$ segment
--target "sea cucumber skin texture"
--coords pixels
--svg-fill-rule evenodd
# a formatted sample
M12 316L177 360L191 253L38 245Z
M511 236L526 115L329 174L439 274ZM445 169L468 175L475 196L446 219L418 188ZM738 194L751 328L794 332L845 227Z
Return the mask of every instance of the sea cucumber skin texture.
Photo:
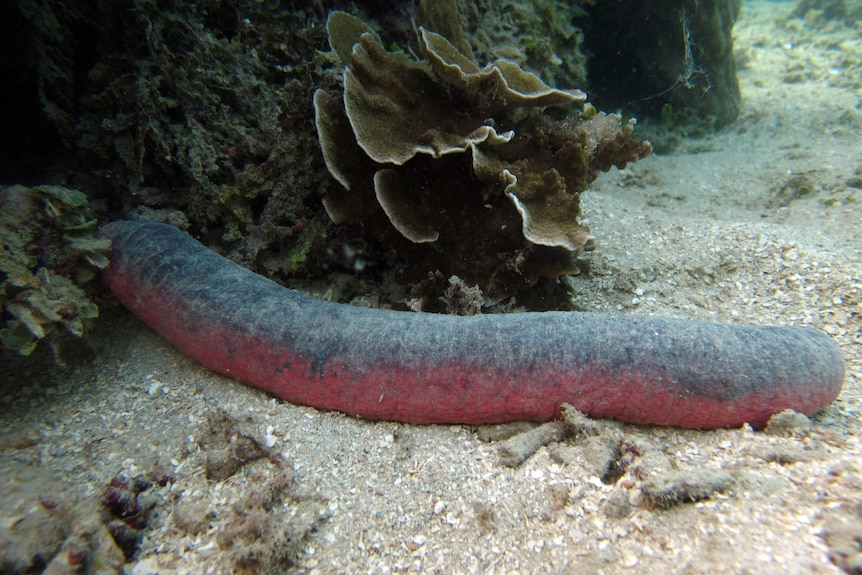
M609 417L629 422L696 428L734 427L747 423L761 428L772 414L789 408L809 415L824 408L838 396L844 379L844 362L839 348L829 336L811 328L721 325L691 320L615 314L556 312L482 315L463 317L362 308L326 302L289 290L214 253L183 232L162 224L119 220L103 227L100 233L112 240L111 264L102 277L119 301L158 333L210 369L295 403L372 419L420 423L482 424L518 420L546 421L559 416L562 401L594 417Z

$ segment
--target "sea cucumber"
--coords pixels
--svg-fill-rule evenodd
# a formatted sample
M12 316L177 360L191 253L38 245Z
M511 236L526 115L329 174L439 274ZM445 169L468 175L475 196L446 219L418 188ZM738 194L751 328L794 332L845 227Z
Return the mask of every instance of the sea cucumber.
M626 422L698 428L734 427L747 423L762 428L772 414L789 408L809 415L826 407L839 395L844 377L844 363L839 347L828 335L808 327L723 325L692 320L622 314L563 312L492 314L463 317L365 308L327 302L287 289L220 256L176 228L156 223L120 221L105 225L99 233L111 239L110 264L102 277L121 303L179 349L215 371L294 403L371 419L419 423L481 424L519 420L547 421L559 416L563 401L592 416L615 418Z

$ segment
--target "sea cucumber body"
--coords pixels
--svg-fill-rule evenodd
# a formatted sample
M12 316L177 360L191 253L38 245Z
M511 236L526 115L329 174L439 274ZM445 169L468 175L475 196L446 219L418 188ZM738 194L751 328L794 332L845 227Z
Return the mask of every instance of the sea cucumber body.
M562 401L592 416L614 418L629 422L704 428L764 425L772 413L791 408L808 415L826 407L841 391L845 366L839 349L829 336L811 328L725 325L688 320L617 314L558 312L484 315L463 317L361 308L318 300L283 287L221 257L182 232L162 224L124 221L107 224L100 233L112 240L111 264L102 277L121 303L179 349L215 371L292 402L366 418L417 423L488 423L522 420L545 421L559 416Z

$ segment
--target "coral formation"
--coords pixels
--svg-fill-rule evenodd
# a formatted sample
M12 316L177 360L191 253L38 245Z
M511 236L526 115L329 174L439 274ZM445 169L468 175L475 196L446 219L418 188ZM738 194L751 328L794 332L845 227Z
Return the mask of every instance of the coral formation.
M582 104L587 97L579 90L556 90L512 62L501 58L482 68L440 34L419 27L422 60L385 49L379 36L360 20L344 12L332 12L327 23L333 59L344 66L342 99L320 89L314 95L316 126L326 166L339 185L324 198L324 205L333 222L362 221L403 255L405 279L415 281L441 270L445 277L455 275L497 300L535 283L539 277L554 277L577 270L576 256L595 245L588 228L578 223L580 195L599 173L644 157L651 151L648 143L632 140L633 119L620 128L621 117L588 110L568 119L544 110ZM400 242L390 237L392 228L402 236Z
M587 17L594 0L577 0L566 2L542 0L483 0L453 1L422 0L418 2L416 19L419 24L446 37L465 55L485 61L502 57L535 74L548 85L571 88L585 85L587 80L587 60L583 46L583 34L579 26Z
M559 143L614 123L576 117L580 99L555 104L547 99L587 86L594 103L643 115L668 110L677 129L697 116L724 122L735 116L738 103L730 35L739 0L679 1L661 9L628 0L618 2L523 0L419 0L409 3L284 3L241 0L196 3L135 0L128 9L112 4L96 7L83 1L23 0L11 11L23 31L4 46L21 45L27 82L47 116L38 139L62 142L68 153L52 153L77 175L68 183L105 202L115 217L145 218L177 223L218 251L261 274L291 283L349 270L355 276L353 292L363 292L362 282L396 281L414 287L438 270L449 276L488 289L487 299L529 288L536 279L572 267L572 247L587 248L590 235L570 219L547 227L547 202L577 216L577 197L592 177L575 183L564 158L551 156L544 167L511 151L527 144L539 151L545 130ZM398 126L398 137L382 138L372 132L380 123L359 124L359 115L371 116L379 79L391 76L392 67L410 69L411 84L383 87L441 96L432 107L416 99L423 113ZM366 21L341 19L337 33L324 27L328 9L354 9ZM313 121L333 136L321 156ZM466 226L477 230L464 247L453 240ZM9 133L33 135L31 117ZM361 47L368 71L352 62L354 47ZM379 46L361 37L373 29L381 36ZM418 186L437 187L436 195L411 193ZM324 88L331 98L311 100L315 88ZM475 267L474 278L451 264L459 259L463 268ZM7 174L4 181L45 181ZM558 122L568 125L570 136L559 136ZM334 53L322 53L329 34ZM596 161L584 172L607 169ZM451 172L442 187L437 174ZM467 260L484 253L474 267ZM543 193L528 193L540 182ZM496 223L494 237L484 235ZM342 186L331 184L329 171Z
M47 338L53 347L57 336L67 333L80 337L84 331L84 321L98 316L98 308L80 286L93 279L97 270L105 267L108 263L104 253L110 246L110 241L93 237L97 221L89 217L87 197L79 191L57 186L41 186L35 187L14 186L0 188L0 237L2 244L0 255L0 301L3 325L0 329L0 344L27 356L35 349L39 341Z
M694 9L688 0L660 19L669 42L654 42L635 8L613 21L625 43L602 41L599 26L615 5L584 0L563 3L544 0L424 0L403 4L367 3L293 4L238 0L225 3L136 0L129 11L110 4L98 9L82 1L22 0L15 16L28 28L28 55L43 108L70 154L63 156L80 176L74 183L95 198L108 198L115 215L174 221L238 263L281 281L348 271L358 276L355 283L392 279L413 287L437 270L473 285L501 287L488 299L530 287L535 279L571 267L572 246L588 247L589 234L575 224L545 226L547 201L577 216L576 197L589 182L574 183L555 157L546 167L500 155L517 147L523 134L557 130L555 122L568 123L573 141L583 132L602 128L561 109L579 109L579 101L552 103L535 89L557 96L587 85L594 100L633 75L619 67L665 50L674 60L660 70L661 87L631 80L652 93L676 86L666 95L677 118L717 103L734 109L732 69L725 66L735 0L713 0ZM382 66L363 71L351 61L354 45L362 48L367 63L408 68L415 83L395 87L441 95L435 106L422 105L422 120L398 124L407 133L383 140L356 122L362 108L367 116L376 95L370 87L393 71ZM323 25L329 8L358 10L366 21L341 19L343 30L329 33L333 54L320 52L328 34ZM468 247L455 245L451 229L479 225ZM448 264L483 254L473 278ZM619 61L601 52L605 44L636 49ZM321 157L314 121L333 136ZM458 218L443 196L465 196ZM437 197L410 193L417 186L437 186ZM380 34L380 45L360 40L372 28ZM445 188L435 183L441 171L452 171ZM478 237L494 220L496 237ZM528 190L541 181L544 192L529 198ZM318 86L332 96L310 101ZM497 94L494 101L478 99L475 91ZM522 95L505 94L501 81ZM348 83L348 97L340 93L342 78ZM343 186L332 186L326 168ZM587 54L595 65L587 78ZM324 211L318 202L325 191Z

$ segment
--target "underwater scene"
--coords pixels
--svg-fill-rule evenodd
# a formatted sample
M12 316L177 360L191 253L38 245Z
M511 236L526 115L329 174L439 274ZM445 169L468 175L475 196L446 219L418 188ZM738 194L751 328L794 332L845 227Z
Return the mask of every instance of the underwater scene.
M0 574L393 573L801 573L862 573L862 47L862 0L469 0L339 1L240 0L103 2L15 0L0 7L3 90L0 101Z

